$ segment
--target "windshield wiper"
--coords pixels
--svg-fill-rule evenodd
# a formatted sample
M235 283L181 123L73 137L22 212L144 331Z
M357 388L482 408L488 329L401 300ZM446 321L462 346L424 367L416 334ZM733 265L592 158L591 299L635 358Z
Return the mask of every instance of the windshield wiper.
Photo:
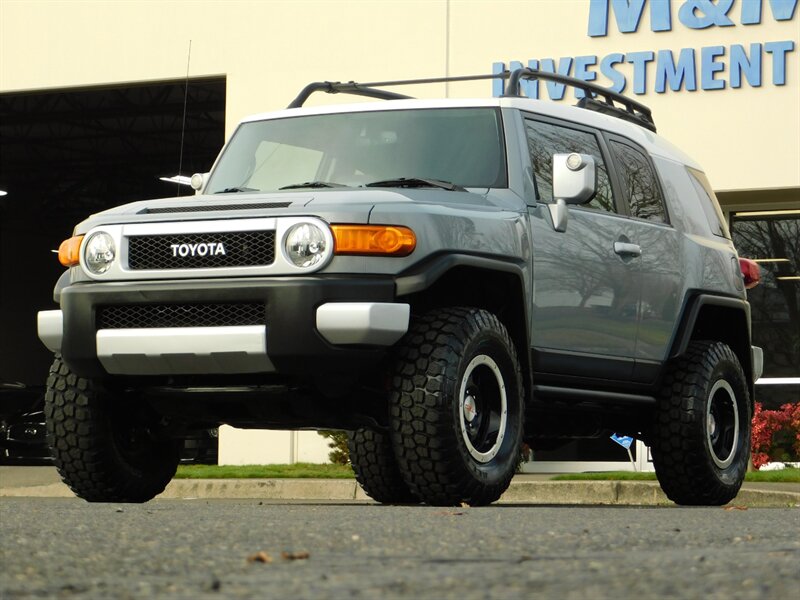
M293 184L280 187L279 190L295 189L308 188L324 188L345 187L349 187L345 185L333 182L321 181L309 181L301 183Z
M432 187L439 188L451 191L467 191L464 187L447 181L425 178L409 178L401 177L401 178L381 180L366 184L366 187L405 187L409 188L428 187Z
M223 193L231 193L244 192L259 191L258 189L245 187L229 187L217 192L213 192L216 194Z

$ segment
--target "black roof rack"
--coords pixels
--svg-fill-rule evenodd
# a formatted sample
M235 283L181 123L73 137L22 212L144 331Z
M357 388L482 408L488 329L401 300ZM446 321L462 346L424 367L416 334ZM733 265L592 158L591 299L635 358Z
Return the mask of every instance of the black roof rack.
M651 111L648 107L638 102L610 89L578 79L554 73L526 68L522 68L511 72L506 85L504 96L509 97L520 97L520 81L538 79L560 83L580 89L586 93L585 97L578 101L577 106L626 120L637 124L651 131L656 132L656 128ZM596 100L597 95L603 97L604 101ZM616 106L615 102L621 104L623 108Z
M413 97L382 90L373 89L373 84L361 84L354 82L329 82L314 82L307 85L293 101L289 104L287 108L296 108L301 107L308 98L315 92L322 91L329 94L343 93L388 100L397 99L409 99Z
M538 79L555 82L580 89L587 95L578 102L577 106L619 118L639 125L651 131L656 132L651 110L644 105L609 89L578 79L554 73L526 68L522 68L512 71L507 70L492 74L371 82L367 83L347 82L315 82L308 84L286 108L300 108L312 94L319 91L331 94L342 93L387 100L408 99L413 97L375 88L406 85L499 79L507 80L503 97L521 97L520 81ZM596 99L599 95L604 101Z

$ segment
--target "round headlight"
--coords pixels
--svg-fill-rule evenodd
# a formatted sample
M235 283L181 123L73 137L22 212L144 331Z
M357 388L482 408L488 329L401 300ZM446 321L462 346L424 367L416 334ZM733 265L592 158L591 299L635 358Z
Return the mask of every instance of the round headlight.
M104 273L109 269L115 258L116 254L115 246L113 238L108 234L104 232L98 232L91 235L84 243L84 261L87 268L92 274L99 275Z
M321 229L312 223L299 223L289 229L285 237L285 252L290 261L298 267L305 268L311 267L319 264L325 260L329 254L329 250L325 235Z

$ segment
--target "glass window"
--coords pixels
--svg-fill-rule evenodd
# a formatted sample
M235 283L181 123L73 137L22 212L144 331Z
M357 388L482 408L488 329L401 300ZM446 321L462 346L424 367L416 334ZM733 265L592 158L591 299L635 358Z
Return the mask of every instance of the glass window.
M311 181L315 179L323 158L323 153L315 150L283 143L264 141L258 145L255 154L255 167L245 186L261 190L276 189L282 185L286 185L285 181L298 182Z
M770 216L763 213L753 216L734 215L731 226L733 242L740 256L754 259L761 268L761 283L747 292L751 307L753 344L764 348L764 377L800 377L800 210L794 215L780 215ZM760 397L770 393L772 386L759 386L758 392Z
M427 178L445 181L466 187L507 187L507 178L502 125L499 111L492 108L393 110L314 115L243 123L236 131L215 168L207 189L210 194L230 188L257 190L275 190L281 187L311 181L322 181L351 186L359 186L376 181L401 178Z
M730 239L731 236L715 194L706 176L703 172L692 169L687 167L690 177L690 179L696 190L702 207L712 231L716 235Z
M648 160L644 154L632 147L612 140L610 145L616 161L621 182L629 204L631 215L637 218L659 222L667 221L662 197L655 174Z
M552 158L554 154L576 152L593 156L595 160L597 173L597 190L594 198L581 206L611 212L616 211L608 173L597 139L593 134L547 123L526 119L527 140L534 171L536 185L539 199L546 202L553 202L552 181Z

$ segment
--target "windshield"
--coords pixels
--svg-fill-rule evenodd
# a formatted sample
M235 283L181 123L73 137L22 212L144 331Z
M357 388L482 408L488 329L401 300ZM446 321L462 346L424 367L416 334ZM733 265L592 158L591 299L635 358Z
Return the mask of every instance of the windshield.
M506 187L505 157L499 110L492 108L453 108L345 113L296 117L244 123L236 131L215 168L207 187L207 193L242 191L270 191L289 186L296 188L307 182L310 187L347 186L362 186L375 182L403 178L430 179L466 187Z

